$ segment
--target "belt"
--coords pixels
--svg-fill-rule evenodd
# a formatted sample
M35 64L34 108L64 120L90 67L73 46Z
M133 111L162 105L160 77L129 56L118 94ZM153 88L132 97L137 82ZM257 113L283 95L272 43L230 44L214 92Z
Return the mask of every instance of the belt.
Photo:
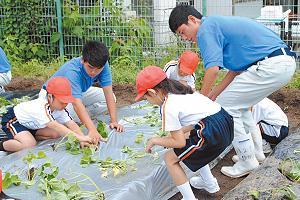
M295 58L296 60L296 53L293 51L289 49L291 48L281 48L279 49L278 49L274 51L267 56L251 64L250 66L255 65L260 61L273 57L281 55L287 55Z

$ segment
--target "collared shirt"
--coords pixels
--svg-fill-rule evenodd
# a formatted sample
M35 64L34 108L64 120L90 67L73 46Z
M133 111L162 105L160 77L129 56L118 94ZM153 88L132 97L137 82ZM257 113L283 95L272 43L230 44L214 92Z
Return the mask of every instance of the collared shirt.
M0 48L0 73L2 73L7 72L11 70L11 66L7 58L5 53L1 47Z
M263 25L253 20L244 17L222 16L210 16L206 18L204 16L201 20L201 24L197 33L197 42L200 49L201 55L206 69L214 66L218 66L233 71L244 71L253 63L267 56L274 51L278 49L287 47L285 43L281 40L277 34Z
M195 89L195 84L196 78L194 73L191 75L184 76L180 76L178 72L179 65L178 60L172 60L165 65L164 70L168 78L171 79L179 81L186 81L189 86L194 89Z
M72 120L67 109L66 108L62 110L54 110L53 113L50 109L50 106L46 97L44 95L42 98L38 98L30 101L21 103L15 106L14 108L14 112L16 117L20 124L21 124L29 129L35 130L43 128L45 128L48 123L53 121L55 120L59 123L64 124Z
M162 129L165 131L173 131L180 130L182 127L190 125L195 125L202 119L208 116L215 114L221 110L221 106L217 103L211 100L207 97L197 92L192 93L194 94L177 95L179 94L168 94L168 98L165 98L164 102L161 108L162 122Z
M82 63L81 62L82 57L78 57L72 59L64 64L60 68L51 78L59 76L66 77L70 81L72 89L72 94L74 98L82 98L82 93L87 91L89 87L91 87L94 82L98 80L100 84L101 87L109 86L112 85L112 81L111 70L107 61L103 68L103 69L100 73L100 74L93 78L88 75Z

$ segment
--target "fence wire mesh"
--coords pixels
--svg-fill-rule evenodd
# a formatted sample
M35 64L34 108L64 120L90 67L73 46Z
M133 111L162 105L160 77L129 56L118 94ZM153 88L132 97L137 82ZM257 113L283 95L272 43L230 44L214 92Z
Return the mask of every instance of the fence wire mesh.
M243 16L252 18L264 24L274 31L299 54L300 48L300 25L298 0L208 0L170 0L166 1L152 0L33 0L24 1L17 0L0 0L0 31L1 45L8 45L10 41L18 40L20 44L26 40L26 49L31 48L31 54L44 58L51 58L59 56L61 47L64 55L68 58L80 55L84 42L91 39L103 41L110 50L111 64L128 65L140 67L150 64L162 64L171 59L175 59L183 51L187 48L196 49L194 45L182 41L171 32L168 25L168 18L172 8L179 4L192 5L206 16L215 15ZM58 3L61 7L61 18L58 12ZM63 27L58 27L60 20Z

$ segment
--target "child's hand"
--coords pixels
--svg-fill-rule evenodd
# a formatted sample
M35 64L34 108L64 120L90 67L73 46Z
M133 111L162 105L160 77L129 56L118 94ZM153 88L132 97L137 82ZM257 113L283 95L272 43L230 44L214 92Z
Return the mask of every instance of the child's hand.
M150 139L149 139L145 148L145 150L147 153L151 153L153 151L151 150L152 148L155 144L153 142L153 138L152 138Z
M115 128L117 131L118 132L123 132L124 130L124 129L123 125L119 124L116 122L111 122L110 124L110 128L113 129Z
M81 148L88 147L89 147L93 144L86 142L80 142L80 146Z
M80 142L91 143L92 143L92 139L88 136L77 134L76 136Z
M101 141L101 136L97 131L97 130L93 131L89 131L88 134L89 137L92 138L92 142L93 144L98 145L99 141L100 139Z

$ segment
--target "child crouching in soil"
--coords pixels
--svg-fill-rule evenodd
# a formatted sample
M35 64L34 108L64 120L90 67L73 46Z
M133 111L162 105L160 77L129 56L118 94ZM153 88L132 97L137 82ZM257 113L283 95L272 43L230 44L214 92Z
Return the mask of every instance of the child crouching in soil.
M195 86L196 78L195 73L194 73L199 63L199 57L197 53L190 51L186 51L181 54L179 60L173 60L169 62L165 65L164 70L168 78L171 79L176 80L182 83L182 84L190 86L193 90L194 92L195 90Z
M35 135L37 137L41 133L46 136L49 134L50 136L57 135L57 137L71 133L75 135L79 140L80 142L91 143L91 138L87 136L84 136L79 127L70 117L68 112L65 108L68 103L72 103L75 100L72 95L70 83L67 78L59 77L55 77L50 80L46 88L47 92L46 96L44 98L40 98L26 102L21 103L12 108L10 108L6 114L4 114L1 122L3 131L7 134L8 140L4 141L0 141L0 151L15 152L36 145ZM45 137L43 139L49 139Z
M211 172L208 163L217 157L226 147L230 145L233 139L233 119L219 104L214 102L197 92L193 92L191 88L186 86L175 80L168 79L165 72L161 68L154 66L148 66L137 75L136 84L138 95L136 101L144 97L151 103L161 106L162 124L162 129L171 133L166 137L154 137L149 140L146 147L146 152L151 152L152 146L157 145L173 148L165 154L165 162L169 172L174 182L185 200L194 200L195 198L185 173L179 163L181 161L192 171L200 170L200 176L191 178L190 182L193 187L200 189L204 189L210 193L214 193L220 190L216 179Z

